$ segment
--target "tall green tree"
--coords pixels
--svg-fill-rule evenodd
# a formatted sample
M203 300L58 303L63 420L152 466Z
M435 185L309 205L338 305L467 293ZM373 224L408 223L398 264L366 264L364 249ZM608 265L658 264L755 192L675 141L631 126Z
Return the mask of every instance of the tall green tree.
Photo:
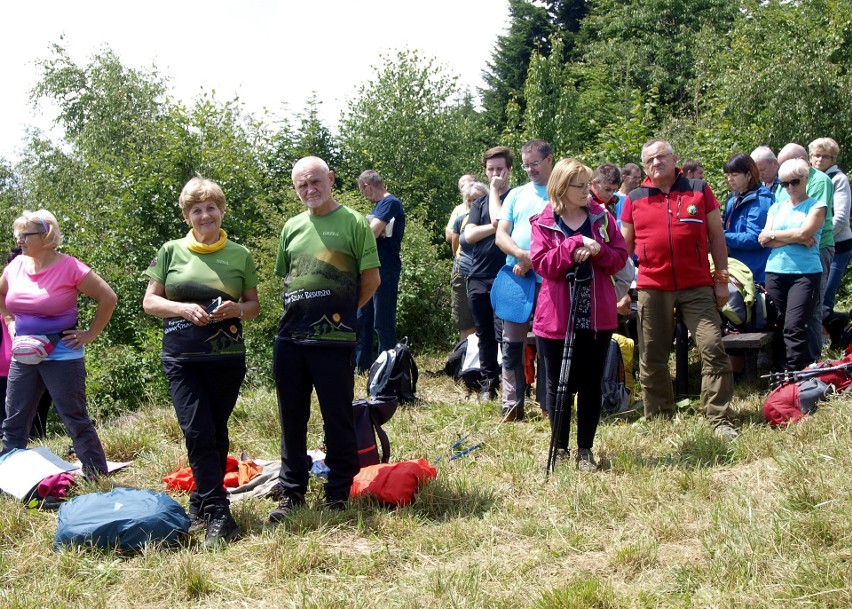
M321 102L314 93L307 101L304 111L296 116L299 125L294 135L294 150L297 159L306 156L317 156L323 159L333 168L338 167L342 161L340 150L335 138L319 117Z
M362 85L341 116L339 137L344 158L342 170L338 174L346 189L354 189L357 176L364 169L375 169L383 176L389 189L402 200L407 212L420 217L436 227L442 226L458 199L457 180L460 175L471 171L473 162L482 152L481 135L470 95L458 89L456 76L450 75L432 59L424 59L417 51L404 50L391 57L385 57L372 78Z
M699 35L715 37L720 41L729 30L738 11L738 3L727 0L588 0L588 14L583 22L581 35L583 48L578 50L583 79L580 107L596 128L607 124L613 115L627 115L634 102L634 90L638 90L644 100L653 96L657 105L667 114L676 114L692 102L696 83L705 77L695 68L702 57L697 41Z
M551 54L547 58L536 52L532 57L525 85L526 110L524 114L524 130L526 138L542 138L550 143L557 158L574 154L582 146L578 137L581 120L576 107L578 94L570 69L562 59L563 42L557 35L553 37Z
M778 0L743 0L732 28L722 39L704 38L702 48L715 50L712 54L705 53L701 68L710 77L705 89L696 91L695 98L702 101L694 109L695 116L716 114L735 131L746 145L768 144L776 149L792 140L805 145L817 137L829 136L835 138L846 152L852 147L852 111L848 100L852 97L852 12L846 0L804 0L793 2Z
M507 33L499 36L487 67L483 72L483 79L486 85L480 92L485 123L496 132L502 131L507 125L507 105L512 101L519 105L522 114L525 108L524 88L531 58L536 51L547 57L550 51L549 42L551 36L556 30L546 7L534 3L529 0L509 0L509 27Z

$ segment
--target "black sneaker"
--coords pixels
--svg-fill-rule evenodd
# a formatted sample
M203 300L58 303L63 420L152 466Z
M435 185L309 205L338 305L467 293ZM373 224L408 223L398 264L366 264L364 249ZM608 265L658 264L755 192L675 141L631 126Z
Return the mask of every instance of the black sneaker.
M203 546L206 549L216 549L226 546L229 542L241 538L242 533L237 524L234 520L228 508L225 508L210 516L207 532Z
M304 494L293 492L286 492L283 496L278 505L270 514L268 519L270 523L277 523L285 519L288 514L305 505Z

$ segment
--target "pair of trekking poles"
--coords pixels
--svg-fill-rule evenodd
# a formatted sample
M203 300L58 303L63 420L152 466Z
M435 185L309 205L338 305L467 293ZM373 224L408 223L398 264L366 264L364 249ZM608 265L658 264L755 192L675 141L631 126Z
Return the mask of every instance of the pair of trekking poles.
M591 283L594 275L591 263L586 262L575 266L567 273L566 278L570 287L570 298L571 302L564 343L559 377L553 413L549 413L551 425L551 436L546 467L546 479L555 468L557 456L557 446L560 433L563 426L566 409L570 395L568 387L573 356L576 318L578 309L578 290Z

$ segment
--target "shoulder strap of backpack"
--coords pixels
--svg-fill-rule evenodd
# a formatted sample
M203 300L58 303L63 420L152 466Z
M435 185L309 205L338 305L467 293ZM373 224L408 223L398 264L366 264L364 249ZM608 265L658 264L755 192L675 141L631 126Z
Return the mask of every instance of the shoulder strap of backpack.
M380 461L383 463L388 463L390 458L390 443L387 435L377 420L376 415L373 409L369 409L371 423L380 443L381 447Z

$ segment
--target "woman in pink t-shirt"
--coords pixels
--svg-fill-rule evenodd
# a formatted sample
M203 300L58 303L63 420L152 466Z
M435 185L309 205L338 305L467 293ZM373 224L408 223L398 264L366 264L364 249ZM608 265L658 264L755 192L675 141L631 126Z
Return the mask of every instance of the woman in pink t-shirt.
M13 232L23 252L5 268L0 279L0 314L11 338L29 336L46 337L53 345L48 356L37 363L19 361L13 352L8 376L6 399L6 417L2 425L2 454L27 445L30 429L40 396L47 389L53 398L55 407L72 440L77 455L87 473L107 473L107 466L104 451L87 411L86 404L83 346L92 342L107 325L117 302L116 295L107 283L82 262L56 250L63 240L56 218L45 209L34 212L25 211L13 224ZM94 299L98 306L94 317L88 329L77 328L77 296L82 293Z

